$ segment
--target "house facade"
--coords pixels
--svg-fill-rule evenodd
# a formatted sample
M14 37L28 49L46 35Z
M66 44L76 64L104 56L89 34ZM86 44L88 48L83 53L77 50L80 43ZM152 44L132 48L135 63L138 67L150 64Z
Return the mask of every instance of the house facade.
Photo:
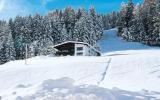
M66 55L75 56L100 56L101 54L99 50L92 46L87 43L74 41L68 41L61 43L54 46L52 47L57 50L56 54L54 55L59 56L68 56Z

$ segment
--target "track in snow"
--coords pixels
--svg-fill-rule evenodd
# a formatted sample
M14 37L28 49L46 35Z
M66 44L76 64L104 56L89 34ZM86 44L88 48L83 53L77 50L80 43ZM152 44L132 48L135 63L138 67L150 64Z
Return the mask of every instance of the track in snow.
M101 77L100 81L97 82L97 83L99 86L101 82L107 77L106 74L111 62L111 58L110 58L107 63L107 65L103 73L102 74L102 79Z

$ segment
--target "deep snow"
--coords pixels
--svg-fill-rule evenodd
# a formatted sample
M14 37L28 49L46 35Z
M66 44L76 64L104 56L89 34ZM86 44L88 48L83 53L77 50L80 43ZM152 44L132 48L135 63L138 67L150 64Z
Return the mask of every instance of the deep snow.
M73 57L69 56L65 57L55 57L43 56L31 58L27 60L27 65L25 65L25 61L22 60L10 62L4 65L0 65L0 95L2 98L2 100L61 100L160 100L160 86L159 88L160 81L160 49L147 46L137 43L130 42L126 42L116 36L117 29L113 29L104 32L104 37L99 43L101 47L103 54L101 57Z

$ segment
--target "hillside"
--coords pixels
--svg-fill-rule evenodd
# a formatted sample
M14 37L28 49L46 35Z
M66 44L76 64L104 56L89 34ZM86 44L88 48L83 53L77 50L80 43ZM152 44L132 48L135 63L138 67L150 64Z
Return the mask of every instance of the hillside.
M118 87L122 89L133 90L138 90L143 89L160 91L160 88L158 88L158 84L160 83L160 77L159 79L160 71L159 73L160 65L160 59L159 55L160 49L143 45L136 42L128 42L124 41L115 35L117 30L113 29L115 30L110 30L105 32L104 37L100 43L101 47L102 45L102 50L104 53L104 57L109 57L111 60L110 66L107 72L106 76L107 76L105 80L103 81L102 86L113 87Z
M160 82L160 48L149 47L138 43L126 42L122 40L116 36L117 29L113 29L104 32L103 39L99 43L101 47L103 54L101 57L73 57L69 56L65 57L59 57L41 56L28 59L26 66L24 60L14 61L0 66L0 95L2 98L2 100L63 100L160 100L160 90L159 86Z

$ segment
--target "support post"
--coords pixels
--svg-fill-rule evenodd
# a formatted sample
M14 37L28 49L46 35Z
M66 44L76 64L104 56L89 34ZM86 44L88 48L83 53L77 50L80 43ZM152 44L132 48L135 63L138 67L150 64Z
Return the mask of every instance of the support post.
M25 65L27 65L27 58L28 54L26 53L28 53L27 49L27 45L26 43L25 50Z

